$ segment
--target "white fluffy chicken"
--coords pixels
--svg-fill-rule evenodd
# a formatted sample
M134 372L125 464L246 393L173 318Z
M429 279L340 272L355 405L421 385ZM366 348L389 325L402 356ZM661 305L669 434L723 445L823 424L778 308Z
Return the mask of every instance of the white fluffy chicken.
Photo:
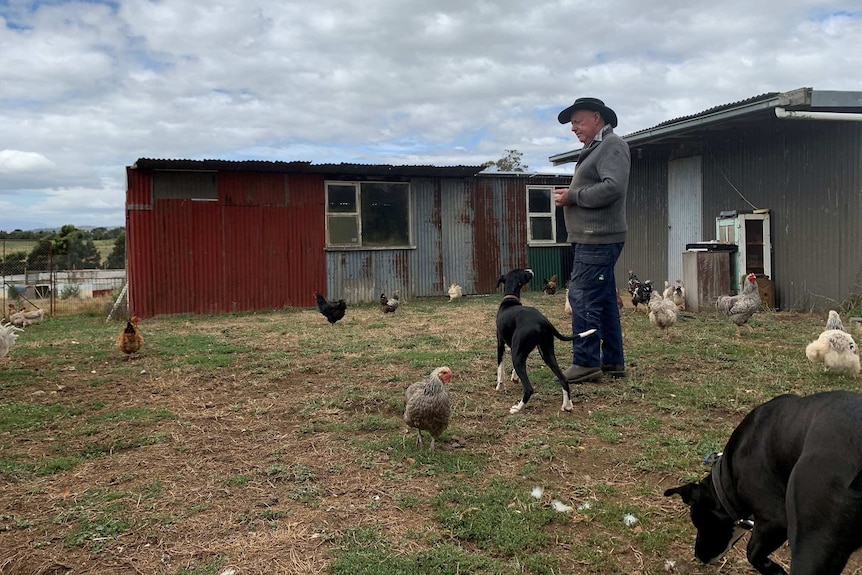
M22 329L11 324L0 321L0 358L5 357L9 352L16 342L18 335L17 331L23 331Z
M14 326L21 327L25 327L42 323L44 316L44 310L40 308L35 310L28 310L25 306L19 311L14 311L14 307L13 304L9 304L9 320Z
M844 330L843 325L837 312L830 310L826 326L826 330L821 333L817 340L810 343L806 348L806 357L813 362L823 362L825 371L842 375L857 376L860 372L860 361L858 348L852 336Z
M733 296L727 295L719 296L716 302L716 306L719 312L727 316L736 326L738 338L740 335L740 326L745 325L751 333L755 330L747 323L751 316L761 309L761 301L755 274L751 273L746 276L741 293Z
M843 323L838 312L834 310L829 310L825 330L835 330L846 331L844 327Z
M667 298L657 292L652 292L650 300L648 305L649 309L649 318L652 323L661 329L666 337L669 337L669 328L676 323L678 308L671 298Z
M451 410L449 395L445 385L451 381L452 371L448 366L442 366L433 370L428 378L410 385L405 392L405 402L404 421L410 427L416 428L418 432L417 446L423 445L422 430L426 431L431 437L430 449L434 449L435 441L447 428L450 420Z
M685 287L683 282L681 279L677 279L671 296L672 301L676 304L679 310L685 310L686 305L685 302Z
M448 289L449 300L447 301L451 302L462 297L463 294L462 287L455 282L453 282Z

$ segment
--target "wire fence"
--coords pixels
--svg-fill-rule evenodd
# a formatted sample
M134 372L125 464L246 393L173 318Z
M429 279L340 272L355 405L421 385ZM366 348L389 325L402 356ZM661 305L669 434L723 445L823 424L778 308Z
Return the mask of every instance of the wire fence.
M8 242L0 240L0 302L2 306L2 316L9 320L16 314L41 311L44 316L64 315L86 313L103 314L107 317L123 290L126 280L125 270L87 269L77 269L83 262L73 254L55 254L52 242L36 242L29 251L20 251L18 242ZM128 314L123 308L123 301L113 315L123 317Z

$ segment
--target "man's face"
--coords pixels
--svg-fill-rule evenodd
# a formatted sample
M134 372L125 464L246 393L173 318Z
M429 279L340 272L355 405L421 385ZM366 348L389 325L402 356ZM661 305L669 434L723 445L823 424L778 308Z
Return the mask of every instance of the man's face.
M589 144L601 130L604 124L601 114L598 112L587 110L577 110L572 113L571 120L572 130L580 141L585 145Z

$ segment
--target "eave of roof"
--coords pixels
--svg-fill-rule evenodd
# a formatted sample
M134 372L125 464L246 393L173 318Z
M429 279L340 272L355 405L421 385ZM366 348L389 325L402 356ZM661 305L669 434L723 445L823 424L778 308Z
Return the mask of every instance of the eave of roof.
M856 112L862 105L862 93L856 92L824 91L815 91L811 88L802 88L781 94L777 92L767 93L737 102L714 107L699 113L666 121L650 128L631 133L623 137L631 148L637 148L671 137L680 137L701 131L709 127L727 123L745 117L750 117L780 107L791 109L824 110ZM573 150L549 157L552 164L557 165L577 161L581 150Z
M140 158L132 165L131 169L167 170L180 171L234 171L323 174L323 175L397 177L467 177L476 175L483 170L482 166L381 165L352 164L348 163L332 164L314 164L304 161L283 162L279 161L259 161L255 160L241 161L219 160L208 159L204 160L183 160Z

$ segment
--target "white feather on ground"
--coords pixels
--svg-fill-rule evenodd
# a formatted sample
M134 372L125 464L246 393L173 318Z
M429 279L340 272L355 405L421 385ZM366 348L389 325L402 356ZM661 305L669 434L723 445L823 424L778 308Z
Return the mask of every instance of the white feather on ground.
M427 379L411 384L405 392L405 402L404 421L410 427L416 428L418 433L417 446L422 445L422 431L426 431L431 437L430 449L434 449L435 440L447 429L451 413L450 399L445 385L451 380L452 372L450 368L445 366L434 369Z

